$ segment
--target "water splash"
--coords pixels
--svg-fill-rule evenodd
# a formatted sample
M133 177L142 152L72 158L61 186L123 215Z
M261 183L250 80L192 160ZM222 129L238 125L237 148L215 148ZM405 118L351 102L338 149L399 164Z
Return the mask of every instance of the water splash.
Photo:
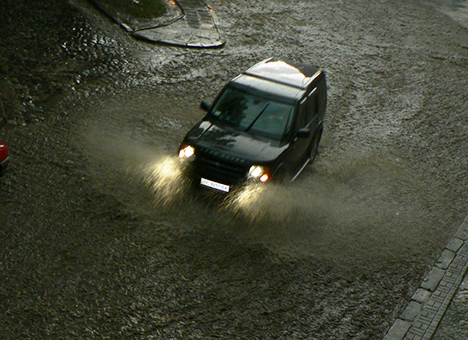
M280 185L270 184L250 183L232 192L226 199L224 203L224 208L229 211L248 219L253 222L268 221L283 221L289 218L297 208L297 206L290 196L290 192Z
M143 181L148 189L154 194L155 203L165 205L181 200L187 192L189 185L189 181L183 174L182 168L179 159L173 156L160 156L151 163L142 167Z

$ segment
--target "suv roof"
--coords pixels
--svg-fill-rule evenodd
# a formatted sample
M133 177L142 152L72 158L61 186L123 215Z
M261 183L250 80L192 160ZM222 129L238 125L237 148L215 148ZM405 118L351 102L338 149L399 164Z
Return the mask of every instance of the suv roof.
M297 99L301 97L309 86L321 73L321 69L311 66L294 62L270 58L256 64L234 79L233 82L265 91L284 97Z
M306 89L309 84L317 77L320 72L320 69L308 65L282 60L278 60L270 58L263 61L255 65L244 72L244 74L265 79L286 85L296 87L300 89Z

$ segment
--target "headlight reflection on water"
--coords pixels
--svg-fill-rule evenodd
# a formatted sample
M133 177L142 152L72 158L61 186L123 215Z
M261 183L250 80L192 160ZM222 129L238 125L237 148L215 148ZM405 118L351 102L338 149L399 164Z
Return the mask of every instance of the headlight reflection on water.
M165 156L144 168L144 179L145 183L155 194L155 201L165 204L172 201L185 191L187 184L182 173L179 159L177 157Z
M259 198L265 190L265 186L253 184L245 186L238 191L234 193L229 203L233 208L241 209L245 209L252 206L256 202L258 202Z
M285 196L284 190L280 187L258 183L254 183L245 186L232 194L227 201L227 207L239 213L252 220L261 220L266 218L272 220L282 220L290 214L292 209L291 204L285 204L288 200Z

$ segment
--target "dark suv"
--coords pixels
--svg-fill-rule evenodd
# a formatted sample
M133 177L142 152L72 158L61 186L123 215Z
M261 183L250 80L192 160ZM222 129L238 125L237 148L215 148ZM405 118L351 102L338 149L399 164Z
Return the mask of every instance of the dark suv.
M272 180L295 179L308 163L314 162L323 130L323 121L326 109L327 95L325 74L321 69L298 63L283 60L267 59L255 65L229 82L211 105L203 101L201 107L209 113L188 132L179 149L179 156L185 165L187 173L203 186L227 192L235 185L246 180L265 182Z

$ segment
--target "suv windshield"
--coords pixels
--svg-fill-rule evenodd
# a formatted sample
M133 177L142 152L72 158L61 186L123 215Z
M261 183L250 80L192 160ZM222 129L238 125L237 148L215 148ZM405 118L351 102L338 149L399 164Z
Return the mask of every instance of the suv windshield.
M261 96L235 88L227 88L214 106L211 114L218 119L252 135L259 135L280 141L287 135L290 129L294 110L294 106L292 105L280 102Z

